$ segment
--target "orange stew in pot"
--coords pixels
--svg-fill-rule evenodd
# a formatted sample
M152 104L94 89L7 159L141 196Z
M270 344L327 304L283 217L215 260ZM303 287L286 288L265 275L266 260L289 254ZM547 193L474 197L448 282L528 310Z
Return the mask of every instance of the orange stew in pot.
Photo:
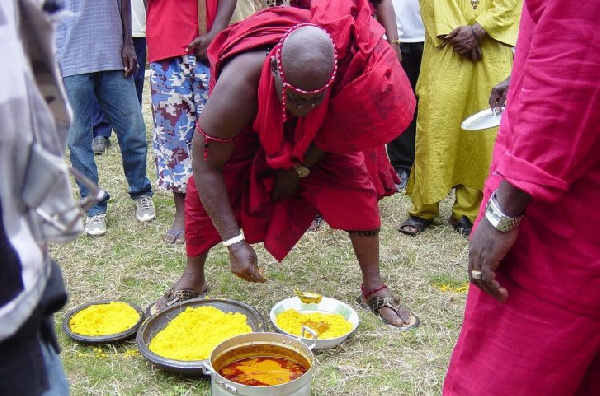
M230 381L250 386L271 386L278 385L290 382L302 376L308 369L301 364L291 359L285 357L273 356L267 356L265 357L252 357L241 359L231 363L219 370L219 374Z

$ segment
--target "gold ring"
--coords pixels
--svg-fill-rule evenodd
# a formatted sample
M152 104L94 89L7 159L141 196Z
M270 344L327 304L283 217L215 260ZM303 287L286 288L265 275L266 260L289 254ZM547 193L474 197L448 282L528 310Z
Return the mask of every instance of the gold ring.
M471 273L471 277L474 279L482 279L482 272L477 270L472 270Z

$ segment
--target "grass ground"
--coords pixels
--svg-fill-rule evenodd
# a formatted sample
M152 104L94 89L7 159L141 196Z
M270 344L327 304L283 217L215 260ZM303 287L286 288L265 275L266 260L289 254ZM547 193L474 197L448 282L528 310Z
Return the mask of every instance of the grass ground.
M215 248L209 257L207 269L211 297L227 298L245 302L259 310L265 317L276 302L291 296L294 288L321 293L348 303L357 310L362 322L354 335L339 347L317 353L312 395L436 395L440 393L450 354L460 328L467 287L466 271L467 240L451 230L446 221L450 214L451 197L442 203L441 214L434 227L413 239L396 231L398 224L406 217L410 202L408 196L396 195L380 202L382 218L381 245L381 267L385 281L421 319L421 327L409 332L400 332L386 325L355 303L361 279L348 237L344 232L323 226L320 231L306 234L283 262L279 264L258 245L259 262L266 265L266 276L272 281L259 285L247 283L230 274L225 249ZM100 186L110 191L108 235L100 238L81 237L71 243L51 246L52 255L62 266L70 298L67 307L56 316L56 323L63 350L62 357L74 395L210 395L210 380L203 378L184 378L172 375L154 367L139 354L134 340L118 345L90 346L75 343L59 328L66 310L89 301L112 298L127 300L145 307L156 299L180 276L185 260L185 251L181 245L168 245L162 242L161 233L169 227L174 212L171 195L160 191L155 194L157 217L153 222L141 224L135 220L133 202L129 199L121 164L120 152L113 135L113 146L107 154L96 158L100 173ZM150 137L152 123L147 92L143 109ZM154 181L155 170L150 147L148 158L148 176Z

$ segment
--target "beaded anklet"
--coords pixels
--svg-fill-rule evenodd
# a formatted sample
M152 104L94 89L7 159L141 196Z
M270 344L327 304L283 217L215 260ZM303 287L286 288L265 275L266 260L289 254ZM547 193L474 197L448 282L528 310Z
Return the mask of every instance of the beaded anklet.
M367 299L368 299L368 297L379 291L384 290L382 289L387 289L387 285L383 284L383 285L374 289L370 290L367 291L362 284L360 287L361 291L361 292L364 298Z

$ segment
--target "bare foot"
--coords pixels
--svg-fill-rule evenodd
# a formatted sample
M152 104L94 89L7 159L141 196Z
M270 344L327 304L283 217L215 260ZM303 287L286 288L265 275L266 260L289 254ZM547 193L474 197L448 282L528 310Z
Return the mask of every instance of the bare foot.
M169 228L162 236L163 240L167 243L176 244L184 244L185 242L185 233L183 229L178 230L170 229Z

